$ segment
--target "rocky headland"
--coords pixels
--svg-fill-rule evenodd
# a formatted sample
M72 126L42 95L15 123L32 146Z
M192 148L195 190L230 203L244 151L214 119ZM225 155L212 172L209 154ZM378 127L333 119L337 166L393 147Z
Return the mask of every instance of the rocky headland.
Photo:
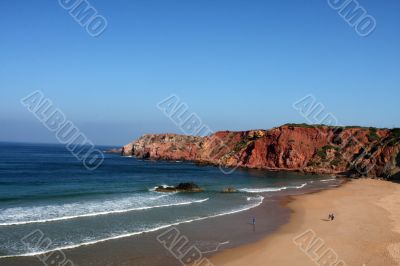
M326 174L345 174L351 176L369 176L387 178L398 178L400 171L400 129L382 129L353 126L349 127L333 127L321 125L293 124L288 124L268 130L231 131L220 131L206 137L180 135L176 134L147 134L122 147L121 155L154 160L183 160L192 161L202 164L209 164L227 167L241 167L274 170L287 170Z

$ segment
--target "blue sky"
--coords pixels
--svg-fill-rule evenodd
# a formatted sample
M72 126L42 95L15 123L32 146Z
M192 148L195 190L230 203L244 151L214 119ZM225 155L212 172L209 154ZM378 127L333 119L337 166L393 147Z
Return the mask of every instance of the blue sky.
M158 0L93 0L89 1L108 22L105 32L98 37L92 37L54 0L31 1L27 0L0 0L0 141L56 142L54 135L45 128L20 103L20 99L35 90L40 90L96 144L122 145L144 133L181 132L156 106L158 102L172 94L176 94L213 130L241 130L255 128L268 128L290 122L307 122L292 106L294 102L308 94L313 94L342 124L384 127L400 127L399 103L400 93L400 2L396 0L362 0L358 1L377 22L376 30L367 37L361 37L323 0L240 1L236 0Z

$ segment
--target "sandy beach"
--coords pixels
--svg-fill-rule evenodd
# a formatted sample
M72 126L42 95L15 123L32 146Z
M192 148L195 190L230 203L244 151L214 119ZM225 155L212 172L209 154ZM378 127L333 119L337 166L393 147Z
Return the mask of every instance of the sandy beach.
M338 188L296 197L287 205L293 212L289 223L285 224L275 233L258 242L220 252L210 259L216 265L339 265L364 265L369 266L400 265L400 184L377 180L367 179L357 179L349 182ZM334 212L335 218L332 222L327 219L330 212Z
M213 255L209 254L214 266L227 265L324 265L342 266L347 265L383 266L400 265L400 184L370 179L360 179L350 181L339 187L295 196L286 196L276 199L276 204L271 204L270 199L258 207L244 212L177 226L182 234L189 237L192 243L216 243L228 240L234 245ZM66 257L78 265L181 265L179 261L158 243L155 238L161 231L70 249L64 250ZM34 257L16 257L0 261L5 265L42 265L41 261ZM255 229L248 220L251 216L258 217ZM336 218L332 221L327 220L328 214L333 212Z

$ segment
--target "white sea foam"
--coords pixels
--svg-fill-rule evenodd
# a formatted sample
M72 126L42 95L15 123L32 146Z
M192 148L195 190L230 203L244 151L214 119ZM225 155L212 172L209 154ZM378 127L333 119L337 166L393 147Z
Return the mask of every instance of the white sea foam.
M292 186L276 187L258 188L247 188L239 189L239 191L251 193L255 193L272 192L276 192L289 189L300 189L306 186L308 184L306 183L303 184L298 186Z
M141 234L146 233L152 232L167 228L171 226L175 226L186 223L190 223L196 221L223 216L240 212L248 210L256 207L262 204L264 197L260 196L256 196L258 197L253 197L253 199L258 200L254 204L238 209L216 214L211 215L203 217L197 217L192 219L186 220L178 221L174 223L162 225L156 227L141 231L128 233L117 235L112 236L105 238L86 242L82 243L68 245L61 247L44 251L33 252L22 254L10 255L0 256L0 259L5 258L18 257L35 256L52 252L59 250L73 249L78 247L92 245L98 243L107 241L112 240L124 238Z
M155 187L149 189L148 191L153 192L162 193L164 192L157 192L156 190L159 186L155 186ZM162 187L166 188L167 187L175 187L173 186L169 186L171 185L162 184L164 185L159 185ZM176 192L167 192L168 194L172 194Z
M329 178L331 179L328 179L318 180L322 182L327 182L332 181L337 179L335 178Z
M307 184L308 183L304 183L301 185L293 188L299 189L304 188Z
M167 197L174 194L175 193L170 193L172 194L165 194L154 197L148 198L151 200L157 200L162 198Z
M43 219L32 220L12 221L4 222L0 223L0 226L4 226L19 225L37 223L42 223L58 221L74 219L88 217L113 214L130 212L135 211L146 210L156 208L170 207L174 206L187 205L197 203L202 203L208 200L208 198L205 199L189 201L177 202L166 204L155 205L136 207L132 208L102 211L100 212L83 213L76 215L71 215L51 218ZM13 208L11 212L16 212L18 208ZM156 198L164 197L166 195L163 195ZM49 209L49 206L45 207ZM32 211L35 212L35 210Z

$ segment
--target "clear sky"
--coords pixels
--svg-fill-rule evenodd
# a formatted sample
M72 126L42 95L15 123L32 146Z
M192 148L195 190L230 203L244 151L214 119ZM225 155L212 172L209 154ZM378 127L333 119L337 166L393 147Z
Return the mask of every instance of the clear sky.
M40 90L96 144L125 144L143 133L182 132L156 106L158 102L172 94L176 94L188 105L191 112L197 113L203 122L215 130L239 130L257 128L268 128L290 122L307 122L291 105L306 94L313 94L342 124L384 127L400 127L400 0L357 0L377 22L375 31L367 37L360 37L325 0L239 0L93 0L89 1L108 22L106 30L98 37L91 37L56 0L0 0L0 141L56 142L55 137L20 103L20 99L35 90Z

